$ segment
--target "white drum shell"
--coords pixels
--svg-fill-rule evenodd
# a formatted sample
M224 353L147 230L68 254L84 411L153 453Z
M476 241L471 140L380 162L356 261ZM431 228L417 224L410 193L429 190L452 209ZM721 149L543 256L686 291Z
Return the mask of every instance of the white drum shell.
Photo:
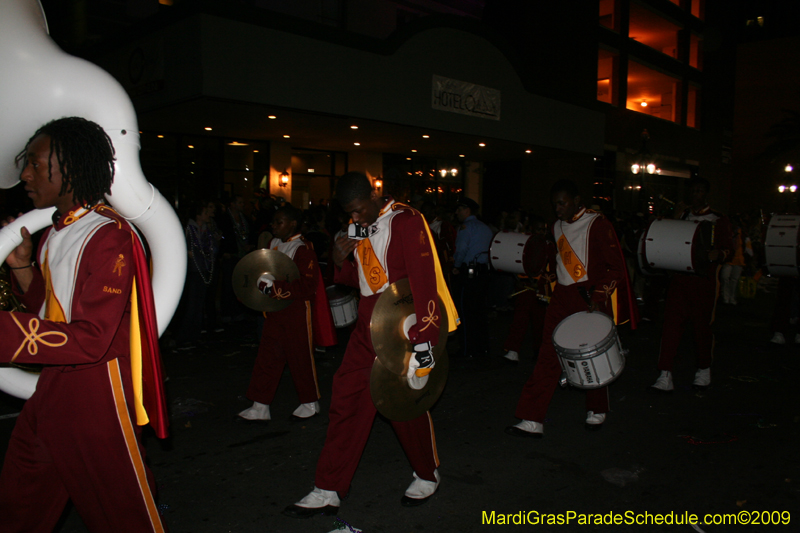
M341 328L346 327L356 322L358 315L358 301L354 290L344 295L336 286L329 286L326 290L333 319L336 328Z
M503 231L496 234L492 241L489 254L492 266L495 270L520 275L526 274L523 261L525 246L532 235L520 233Z
M553 332L553 344L563 371L565 372L569 383L578 388L585 389L593 389L606 386L618 378L625 366L625 360L614 323L609 316L599 312L588 313L584 311L571 315L560 322Z
M699 221L693 221L666 219L657 219L652 221L642 237L642 253L644 264L647 268L656 268L684 272L696 272L692 252L695 236L700 226Z
M798 262L798 247L800 243L800 215L776 215L770 218L764 241L766 266L770 275L777 276L797 277L800 273Z

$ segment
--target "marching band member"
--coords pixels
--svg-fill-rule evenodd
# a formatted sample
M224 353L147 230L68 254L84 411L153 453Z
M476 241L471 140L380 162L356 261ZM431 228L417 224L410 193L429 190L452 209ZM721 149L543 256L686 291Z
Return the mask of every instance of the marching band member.
M650 388L655 391L670 392L674 390L672 370L685 323L693 323L698 368L692 385L698 389L706 389L710 384L710 368L713 358L714 337L712 329L718 292L718 274L720 267L732 253L733 247L731 226L728 218L708 205L707 198L711 184L703 178L693 178L690 184L691 206L683 210L675 208L681 220L698 221L708 221L713 224L712 235L713 246L707 255L711 266L705 275L675 273L671 278L666 300L662 338L658 366L660 374L656 382Z
M419 212L388 197L379 197L364 174L353 171L340 178L337 188L337 199L351 217L354 225L367 234L358 240L342 236L337 239L333 257L336 267L335 282L360 287L361 293L357 322L340 367L334 376L327 437L317 465L315 488L297 503L286 508L283 514L300 519L320 514L337 514L341 496L347 493L369 436L376 413L370 391L370 374L376 355L372 345L370 326L373 310L380 296L392 283L409 278L418 322L407 333L415 349L408 370L409 386L422 389L434 364L432 352L439 335L442 313L448 313L450 328L455 329L457 322L453 305L446 287L428 226ZM390 421L414 470L414 479L400 502L406 506L420 505L433 495L439 485L438 460L430 413L426 413L410 421ZM440 298L445 308L439 308Z
M272 222L273 237L269 248L283 253L294 261L300 273L300 278L291 282L274 279L273 275L265 274L259 280L259 289L274 299L291 299L292 303L281 311L263 313L266 318L247 396L254 404L237 415L241 418L252 421L271 419L270 406L277 390L284 367L288 364L301 405L293 412L293 416L302 419L311 417L319 413L319 390L313 351L314 340L318 346L330 346L336 344L336 335L316 256L311 243L305 240L298 230L302 215L300 210L288 204L276 210Z
M155 484L140 441L141 427L149 421L160 438L166 437L168 420L163 392L157 328L147 261L137 234L125 220L101 201L109 193L114 176L114 148L103 128L78 116L51 121L37 131L16 159L24 164L20 178L36 208L56 207L53 224L42 236L35 265L31 234L23 227L23 242L5 259L12 271L15 291L29 312L0 312L0 329L3 339L0 362L44 364L36 390L23 408L11 438L0 478L0 514L4 531L53 531L68 500L72 501L90 531L157 532L165 531L154 500Z
M532 278L525 275L518 275L523 292L517 294L514 306L514 315L504 345L506 353L503 357L508 361L516 365L519 361L519 353L529 325L533 335L533 344L537 352L542 340L542 333L546 311L546 304L542 297L549 298L556 276L549 271L539 273ZM533 216L534 229L534 235L547 238L547 224L541 217ZM548 257L554 257L555 251L546 249L556 245L548 238L544 243L545 249L544 254Z
M624 260L613 226L602 214L584 208L575 183L568 180L558 180L551 189L551 197L558 219L552 228L558 253L550 262L557 275L557 282L546 313L541 347L533 373L525 385L518 403L515 416L523 421L506 428L506 434L522 437L542 437L546 412L562 371L553 343L553 331L562 320L575 313L583 311L600 311L614 318L618 324L631 319L634 327L636 309L630 298L631 293ZM586 391L586 430L597 430L601 428L609 408L607 386Z

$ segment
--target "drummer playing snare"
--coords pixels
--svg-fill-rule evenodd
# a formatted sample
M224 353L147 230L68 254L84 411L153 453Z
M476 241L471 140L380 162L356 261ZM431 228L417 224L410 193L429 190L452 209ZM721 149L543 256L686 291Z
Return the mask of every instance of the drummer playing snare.
M507 434L522 437L542 437L546 412L562 371L553 343L553 332L560 322L574 313L599 311L614 317L618 324L631 320L631 326L635 327L636 306L632 303L631 292L624 259L612 224L600 213L584 208L576 184L568 180L558 180L551 189L551 199L558 219L553 226L553 235L558 247L555 256L549 258L550 272L556 271L557 281L545 318L542 341L537 362L532 375L524 386L515 414L522 421L505 429ZM607 386L586 391L587 416L585 426L589 430L601 429L609 409Z

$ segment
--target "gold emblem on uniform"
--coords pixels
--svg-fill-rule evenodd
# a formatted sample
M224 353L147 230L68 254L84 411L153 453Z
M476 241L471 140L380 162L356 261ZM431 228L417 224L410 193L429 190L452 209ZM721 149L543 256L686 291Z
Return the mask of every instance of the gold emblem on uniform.
M122 275L122 268L126 266L126 264L124 260L124 256L123 254L119 254L117 259L113 271L112 269L112 273L117 273L119 277L120 276Z

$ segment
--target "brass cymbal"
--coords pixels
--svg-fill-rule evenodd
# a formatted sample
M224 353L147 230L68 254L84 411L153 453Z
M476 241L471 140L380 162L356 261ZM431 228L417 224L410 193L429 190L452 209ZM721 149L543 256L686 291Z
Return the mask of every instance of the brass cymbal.
M409 280L405 278L390 285L380 296L373 310L370 325L372 343L378 358L384 367L395 374L405 376L408 366L408 362L413 352L413 348L404 331L404 325L408 319L410 323L414 324L414 316L409 320L410 315L415 315L414 301L411 292ZM446 312L439 299L439 311L440 315L438 340L433 351L434 360L438 363L439 357L445 350L448 333L448 320Z
M373 402L379 412L388 419L398 421L406 421L414 419L428 411L436 402L442 393L446 383L449 365L449 361L446 351L442 351L436 359L436 363L429 376L426 386L418 390L412 389L408 384L406 374L398 375L385 367L379 359L375 359L370 376L370 389Z
M257 287L257 281L262 274L268 273L273 275L276 280L287 281L293 281L299 278L299 271L294 261L285 254L276 250L260 249L249 253L238 262L233 271L232 282L234 291L238 299L246 306L254 310L272 312L282 310L292 302L291 296L286 299L279 299L265 295Z

